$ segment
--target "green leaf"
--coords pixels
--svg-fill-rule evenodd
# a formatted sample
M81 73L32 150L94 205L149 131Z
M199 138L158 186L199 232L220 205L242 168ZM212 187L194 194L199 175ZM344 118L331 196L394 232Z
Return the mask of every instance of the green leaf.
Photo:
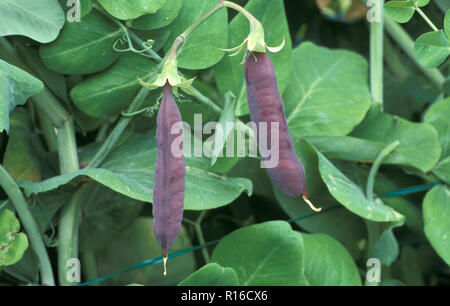
M225 268L215 263L211 263L204 266L192 274L184 280L177 285L182 286L239 286L239 280L235 270L229 267Z
M147 202L153 202L153 190L154 168L157 152L154 130L149 133L144 135L134 135L107 157L100 168L89 169L82 169L68 174L56 176L38 183L18 180L18 184L25 189L27 195L48 191L68 183L78 176L87 176L116 191L134 199ZM251 196L252 188L251 181L243 178L234 178L214 173L209 170L209 160L205 158L186 158L186 187L184 209L189 210L200 210L216 208L230 203L234 200L245 190Z
M308 41L293 50L292 69L289 86L283 96L288 125L291 134L306 136L326 135L330 136L345 135L351 131L356 125L362 121L371 104L371 97L369 91L367 77L367 64L364 58L353 52L342 50L331 50L323 47L319 47Z
M98 271L99 275L105 275L116 272L130 266L149 259L161 256L161 248L156 238L153 233L153 227L152 218L148 217L140 217L135 220L131 226L115 236L115 239L100 251L95 254ZM182 256L168 260L167 265L167 275L163 276L163 267L162 263L137 269L124 273L102 282L105 285L124 285L139 281L139 283L146 285L171 285L176 284L192 273L196 268L194 252L190 252ZM170 252L190 248L191 244L186 229L182 226L178 237L172 246Z
M244 7L263 24L266 43L270 46L275 46L280 45L284 37L286 43L283 49L279 52L269 54L274 66L276 72L278 85L281 95L286 89L291 71L291 41L283 1L281 0L252 0ZM235 115L240 116L245 115L249 113L246 96L246 89L244 77L244 66L239 64L244 60L239 55L234 57L226 56L215 66L215 81L222 97L230 90L237 98L237 102L235 111ZM249 24L247 18L241 14L237 14L230 23L228 48L234 47L242 43L248 35L249 31Z
M449 241L450 237L450 225L449 221L450 211L450 192L446 186L440 185L441 186L436 186L427 193L424 199L423 206L424 230L427 237L433 247L448 265L450 265L450 245Z
M331 196L320 178L318 167L318 159L315 149L305 140L294 138L294 148L305 169L306 178L306 182L309 198L317 207L321 207L323 211L331 207L332 210L321 213L314 213L306 203L302 199L289 197L285 195L281 192L272 184L276 199L284 211L292 218L313 214L313 218L298 219L294 222L301 228L312 233L325 233L342 242L348 244L365 238L367 233L365 225L360 218L347 210L343 209L332 209L340 204Z
M182 47L181 47L177 56L177 64L179 68L191 69L194 70L207 68L217 63L223 57L224 53L220 48L226 48L228 36L228 24L227 11L223 9L209 18L190 35L188 37ZM171 26L172 30L167 43L163 49L167 52L177 36L183 33L197 18L217 4L217 0L191 0L184 1L180 12Z
M27 236L23 233L19 233L20 228L20 224L14 213L6 209L2 209L0 212L0 267L14 264L19 261L22 257L25 251L28 247L28 241Z
M350 255L346 248L337 241L327 235L321 234L303 234L298 233L302 238L303 242L303 246L302 281L303 285L314 286L361 286L361 279L358 269L353 259Z
M450 10L448 10L445 15L444 24L444 30L446 34L448 40L450 40Z
M439 145L438 136L435 129L428 123L413 123L396 116L381 112L376 109L372 109L361 124L357 126L351 134L352 137L364 139L374 143L367 147L367 142L360 143L356 146L349 148L353 150L361 146L366 146L366 149L361 151L362 155L356 158L357 152L350 153L351 160L364 161L372 161L379 152L372 149L383 143L384 147L397 140L401 143L387 158L382 161L386 164L397 164L414 167L424 172L431 170L438 160L441 153L441 149ZM345 157L343 151L336 156L334 151L333 156L339 158ZM347 141L347 139L336 138L333 143L340 141ZM328 142L326 151L333 150ZM369 149L371 149L370 154L367 154ZM358 140L352 139L350 140L358 142ZM344 146L340 145L341 149ZM319 150L323 149L318 147Z
M80 110L89 115L95 117L104 117L108 115L117 115L130 103L141 88L137 77L144 79L154 73L156 68L155 63L140 55L132 53L124 53L114 65L107 70L88 79L77 85L71 90L70 94L75 104Z
M326 158L319 152L317 152L319 159L319 168L320 174L330 193L344 206L349 210L361 217L365 219L377 222L389 222L404 223L404 216L400 214L388 206L384 205L379 198L371 200L366 198L361 189L354 183L350 180Z
M443 180L449 184L450 184L450 156L448 156L448 157L438 163L433 170L433 173Z
M39 279L39 260L37 256L34 252L32 248L27 248L22 257L18 262L12 265L0 268L3 271L23 282L28 284L31 283L37 284Z
M301 235L292 230L289 224L283 221L270 221L263 223L250 226L239 229L224 237L215 248L212 255L212 261L224 267L230 267L234 269L239 277L240 285L258 286L277 285L299 285L301 281L302 255L302 247L303 243Z
M80 221L80 251L94 251L99 250L123 231L136 219L143 207L143 203L129 198L106 187L95 182L90 182L83 186L81 200L83 214Z
M414 54L417 59L423 66L431 68L436 67L443 63L450 54L450 42L447 38L443 30L439 30L422 34L414 43Z
M56 41L51 44L40 46L40 55L45 65L55 71L65 74L86 74L100 71L108 67L116 60L119 55L112 47L115 42L122 36L122 30L116 25L97 12L93 12L81 18L81 22L66 22L61 34Z
M158 29L166 26L172 23L178 15L181 9L183 1L181 0L165 0L164 4L156 13L145 15L137 19L127 21L127 25L132 28L136 29L145 30L149 30Z
M414 1L410 0L406 1L390 1L385 3L384 6L384 13L395 21L401 23L405 23L409 21L411 19L415 12Z
M41 180L40 161L37 152L41 149L43 153L45 151L38 146L39 138L33 131L31 122L27 110L23 108L18 108L11 114L11 130L2 165L14 179L18 178L36 182Z
M389 266L397 259L399 252L399 246L397 241L392 231L394 227L399 226L399 224L391 223L386 223L372 222L366 220L368 231L368 258L377 258L382 265Z
M449 122L450 114L450 97L442 100L435 103L429 108L424 117L424 122L430 123L435 128L438 133L439 138L439 142L442 150L441 157L441 161L449 156L450 156L450 120Z
M117 18L123 20L134 19L146 14L152 14L158 11L163 5L166 0L99 0L100 3L105 9L108 13Z
M36 77L43 81L44 84L59 98L64 102L68 102L66 82L64 76L64 75L55 72L47 68L42 61L36 48L27 47L21 44L16 44L16 49L19 55L32 70Z
M38 1L32 0L0 0L0 12L2 12L2 17L0 21L0 36L17 35L21 35L29 37L41 43L47 43L52 41L58 36L60 29L64 26L65 16L57 0L42 0Z
M9 131L9 113L18 105L22 105L33 95L38 93L44 89L43 83L28 73L0 59L0 132L4 130Z

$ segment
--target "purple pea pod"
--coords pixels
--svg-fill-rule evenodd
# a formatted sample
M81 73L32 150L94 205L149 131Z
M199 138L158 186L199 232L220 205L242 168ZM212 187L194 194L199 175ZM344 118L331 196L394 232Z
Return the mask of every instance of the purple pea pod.
M164 275L166 275L166 265L168 250L177 237L180 230L183 212L185 184L185 163L183 153L183 131L181 127L182 120L180 112L174 98L170 84L166 83L164 89L162 100L157 117L157 122L156 139L158 148L158 152L155 169L153 196L153 225L154 233L162 248L162 253L164 261ZM178 133L172 133L172 128L178 123L180 128L173 129Z
M271 124L278 123L279 127L278 136L279 155L278 164L274 167L269 167L266 169L271 180L283 193L291 197L302 197L310 205L313 210L318 211L307 198L306 180L304 168L297 156L295 152L292 139L289 132L285 115L283 104L278 87L274 67L267 53L259 52L253 52L246 58L245 65L245 75L247 94L247 98L251 119L257 126L257 134L259 139L260 131L260 123L267 123L267 139L266 144L268 145L277 140L272 138ZM258 141L260 152L266 149L262 147L260 141ZM268 161L268 157L263 156L263 160Z

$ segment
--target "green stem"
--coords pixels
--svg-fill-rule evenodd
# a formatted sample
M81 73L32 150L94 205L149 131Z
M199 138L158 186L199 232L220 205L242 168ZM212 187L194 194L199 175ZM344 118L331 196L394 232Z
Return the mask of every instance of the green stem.
M216 104L210 99L202 94L202 93L192 86L191 85L190 90L195 94L195 98L201 102L208 106L217 114L221 114L222 110L223 109Z
M37 108L37 115L39 123L40 129L44 137L49 152L54 152L58 150L57 140L54 128L50 120L49 119L43 112L40 108Z
M397 23L387 16L384 16L384 20L385 28L389 34L393 39L409 57L416 65L427 77L433 84L440 89L442 88L445 78L441 72L436 68L427 68L421 65L417 60L414 54L414 42L405 30Z
M132 118L133 117L122 117L113 129L101 147L96 153L94 157L93 157L85 168L94 168L99 166L113 148L119 139L125 129L128 125ZM143 103L148 96L150 92L146 87L142 87L135 98L131 104L128 108L127 113L131 113L136 112ZM158 69L154 72L150 78L155 76Z
M98 142L103 141L105 139L107 131L108 131L109 127L109 123L108 122L104 122L106 123L103 123L97 133L95 141Z
M379 21L372 21L370 24L370 79L371 91L372 95L375 105L380 105L382 110L383 102L383 33L384 35L383 26L384 22L383 19L383 14L380 14L381 17ZM383 7L384 0L376 0L379 2L377 7Z
M201 227L201 224L206 213L206 211L202 211L197 219L195 223L195 229L199 242L200 245L204 245L205 243L205 241ZM201 249L204 260L207 265L210 261L210 257L206 246Z
M53 273L49 257L38 226L32 215L24 198L19 188L13 179L5 169L0 164L0 184L12 202L26 231L32 247L38 258L39 262L41 278L41 284L44 285L54 286L55 284Z
M78 242L79 228L82 194L82 188L87 185L82 185L79 189L74 192L68 203L63 206L60 216L58 230L58 277L60 285L67 286L76 285L73 283L68 281L67 276L68 268L67 264L71 258L78 258Z
M75 171L79 169L79 164L75 136L74 128L72 119L64 122L62 127L57 130L57 138L59 159L60 169L61 174L66 174Z
M66 277L67 269L67 262L72 258L78 258L78 236L80 213L80 201L81 193L79 189L74 193L68 203L64 205L61 211L58 229L58 269L59 283L62 285L74 285L68 281ZM70 173L79 169L79 165L74 128L72 120L66 120L61 128L58 129L57 134L58 149L60 168L61 174L65 174Z
M83 258L82 265L85 275L87 280L93 280L98 278L98 274L95 255L92 251L87 251L82 253ZM98 286L98 282L92 285L94 286Z
M36 105L49 119L55 127L60 128L64 125L65 121L69 119L70 115L65 109L65 108L61 106L59 102L49 90L45 87L43 91L33 96L32 100Z
M384 52L384 58L391 71L395 74L401 79L406 79L409 75L410 73L408 69L406 68L401 59L401 54L392 43L387 35L385 35L384 38L383 48Z
M184 40L194 31L210 17L222 8L224 7L224 3L229 1L225 1L221 0L217 4L194 21L194 23L190 26L180 35L183 39Z
M419 7L416 7L415 9L422 17L428 24L433 30L433 31L437 31L439 30L433 23Z
M376 175L381 164L384 159L395 149L399 146L400 142L398 140L394 142L385 147L378 155L373 164L370 170L366 187L366 196L369 201L373 201L374 197L373 193L373 189Z
M224 1L223 4L223 6L234 9L235 10L241 13L250 21L255 21L259 22L253 15L244 8L241 6L235 3L228 1Z

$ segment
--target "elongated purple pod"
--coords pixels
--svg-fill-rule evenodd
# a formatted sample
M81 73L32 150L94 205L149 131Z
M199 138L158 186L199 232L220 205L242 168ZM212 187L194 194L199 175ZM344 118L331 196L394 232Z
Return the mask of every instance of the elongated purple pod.
M156 139L158 148L158 152L155 169L153 196L153 225L154 233L162 248L162 253L165 263L167 259L168 250L177 237L180 230L183 212L185 183L185 164L184 157L182 153L183 147L182 137L183 133L183 129L175 129L179 133L172 133L172 127L176 124L181 124L182 120L180 112L173 95L171 87L168 83L166 83L161 104L157 116L157 122Z
M247 58L245 62L245 75L247 94L247 99L250 112L250 119L257 125L258 139L260 132L260 123L267 122L267 144L272 144L271 124L275 122L279 124L278 140L279 152L279 159L278 163L275 167L266 169L271 180L282 192L289 196L293 197L308 196L306 187L304 167L298 158L293 147L293 142L288 129L283 104L278 87L274 67L267 53L256 52L252 52ZM260 141L258 141L260 152L263 150ZM267 160L267 156L262 159Z

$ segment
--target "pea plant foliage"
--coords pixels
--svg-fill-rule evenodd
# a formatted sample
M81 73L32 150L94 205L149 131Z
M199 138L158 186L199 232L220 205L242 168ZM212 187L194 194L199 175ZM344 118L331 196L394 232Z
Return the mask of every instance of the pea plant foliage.
M446 1L405 0L401 1L189 0L19 0L0 0L0 285L91 285L280 286L448 285L450 257L450 7Z

